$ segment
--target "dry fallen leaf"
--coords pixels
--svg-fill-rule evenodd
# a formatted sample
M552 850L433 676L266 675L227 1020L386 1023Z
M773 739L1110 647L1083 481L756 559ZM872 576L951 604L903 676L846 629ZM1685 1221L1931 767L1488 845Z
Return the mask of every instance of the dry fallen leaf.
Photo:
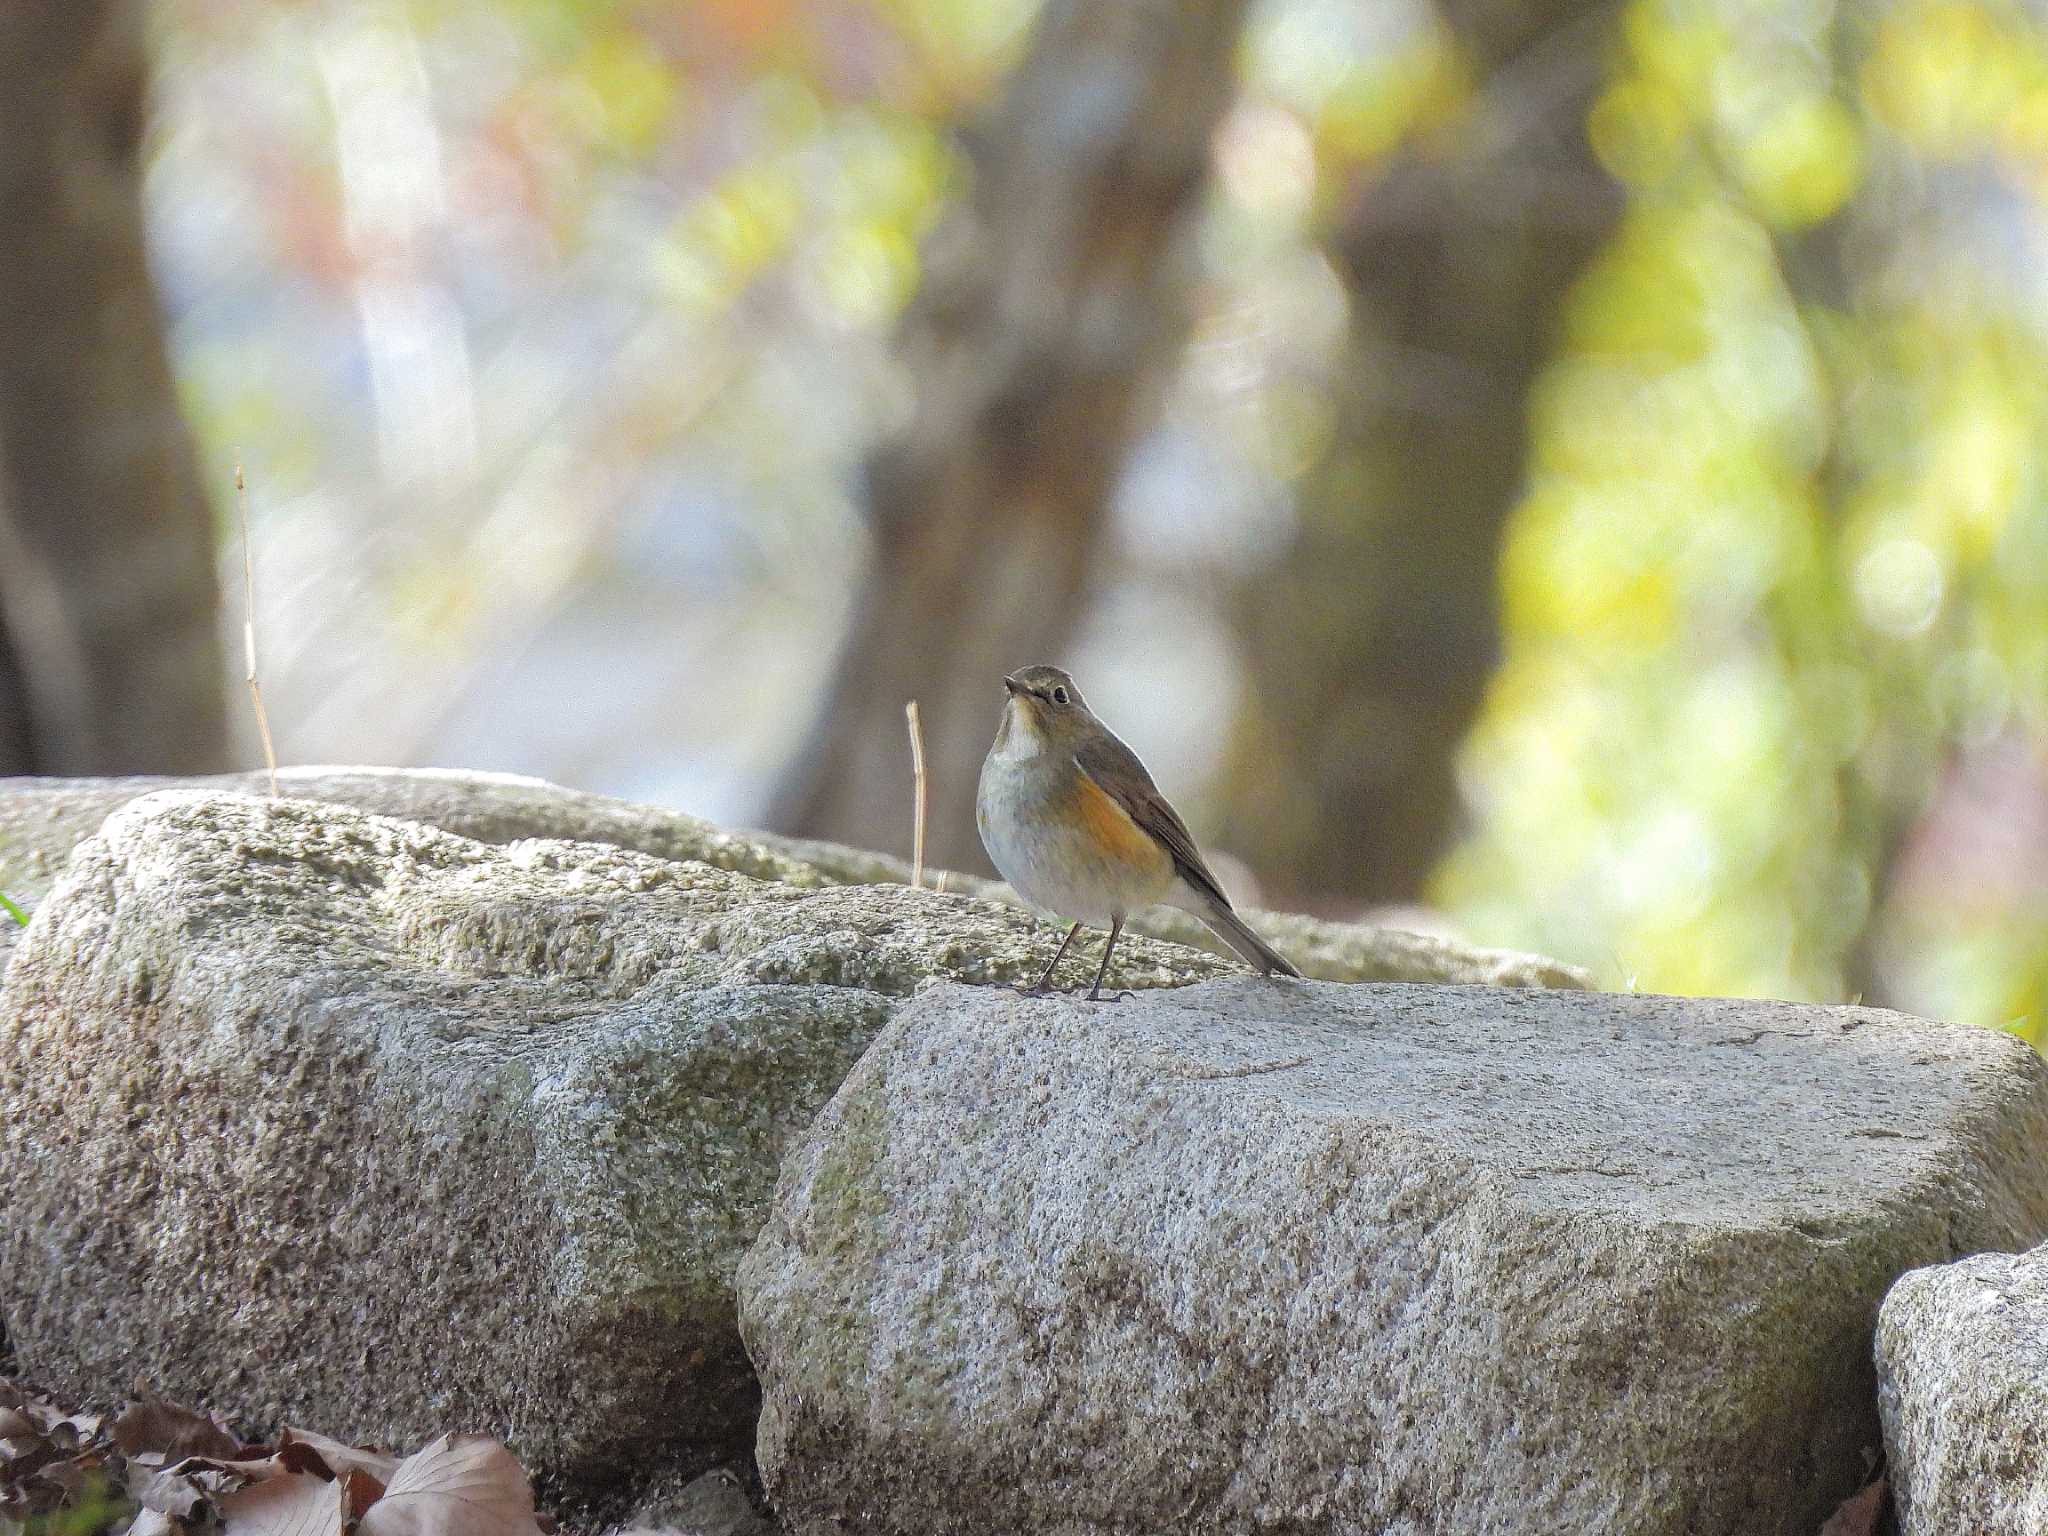
M191 1456L230 1461L241 1454L241 1444L212 1418L156 1399L133 1402L116 1418L111 1428L115 1443L124 1454L132 1457L146 1453L160 1453L169 1464Z
M56 1458L59 1453L38 1432L0 1440L0 1467L8 1477L26 1477L39 1467Z
M398 1465L382 1497L369 1507L358 1528L358 1536L538 1536L531 1486L520 1464L499 1441L480 1435L444 1435Z
M350 1468L361 1469L382 1485L388 1485L402 1459L397 1456L367 1448L353 1446L317 1433L289 1426L279 1436L280 1452L295 1444L302 1444L316 1451L338 1477Z
M82 1490L87 1480L88 1468L81 1465L79 1459L68 1459L51 1462L34 1474L37 1480L60 1490L66 1495L75 1495Z
M325 1481L332 1481L336 1474L317 1450L302 1441L294 1441L269 1452L262 1446L244 1447L251 1454L228 1460L207 1456L193 1456L182 1459L169 1469L172 1473L192 1477L207 1473L219 1473L238 1480L259 1480L288 1474L309 1473Z
M344 1528L344 1492L337 1484L310 1473L289 1473L263 1478L219 1500L224 1536L341 1536Z
M188 1477L174 1472L162 1471L138 1476L138 1469L130 1467L129 1490L145 1510L157 1512L181 1521L192 1519L206 1502L209 1495Z
M1881 1476L1841 1504L1820 1530L1819 1536L1879 1536L1888 1500L1888 1477Z
M347 1517L352 1522L360 1519L368 1508L385 1494L385 1485L361 1467L351 1466L342 1476Z
M505 1446L484 1435L445 1435L403 1461L382 1448L359 1447L309 1431L286 1428L272 1445L240 1442L225 1419L154 1399L133 1402L117 1416L70 1412L30 1387L0 1377L0 1536L31 1518L80 1508L113 1493L113 1522L128 1536L534 1536L554 1536L555 1522L535 1512L531 1484Z

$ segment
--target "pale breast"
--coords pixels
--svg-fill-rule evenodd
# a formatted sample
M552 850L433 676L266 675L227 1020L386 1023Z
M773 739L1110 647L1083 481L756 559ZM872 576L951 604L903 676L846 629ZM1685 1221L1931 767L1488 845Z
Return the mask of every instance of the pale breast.
M999 872L1028 903L1066 919L1100 926L1162 898L1173 881L1171 856L1070 762L1044 753L1023 757L992 752L984 764L977 799L977 822L984 844Z

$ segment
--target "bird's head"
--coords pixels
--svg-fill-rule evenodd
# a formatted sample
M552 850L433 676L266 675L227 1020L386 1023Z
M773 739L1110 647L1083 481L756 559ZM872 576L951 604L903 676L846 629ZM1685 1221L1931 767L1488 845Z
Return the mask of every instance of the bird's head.
M1003 679L1007 695L1003 726L1004 733L1020 732L1031 741L1047 745L1059 745L1093 721L1085 701L1068 673L1054 666L1038 665L1021 669Z

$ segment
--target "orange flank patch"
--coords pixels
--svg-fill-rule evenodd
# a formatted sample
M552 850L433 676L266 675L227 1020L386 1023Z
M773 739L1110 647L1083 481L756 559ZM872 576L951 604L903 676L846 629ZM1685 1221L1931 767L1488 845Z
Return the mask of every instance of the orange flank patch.
M1127 863L1141 870L1157 869L1163 877L1171 866L1170 856L1159 842L1141 828L1117 801L1084 773L1076 773L1076 810L1091 839L1106 857Z

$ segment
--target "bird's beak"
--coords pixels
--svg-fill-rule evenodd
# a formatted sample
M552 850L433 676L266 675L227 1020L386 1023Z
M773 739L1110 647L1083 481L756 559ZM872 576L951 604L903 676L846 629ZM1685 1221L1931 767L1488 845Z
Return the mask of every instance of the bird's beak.
M1007 692L1013 697L1026 694L1031 691L1014 677L1005 675L1003 682Z

